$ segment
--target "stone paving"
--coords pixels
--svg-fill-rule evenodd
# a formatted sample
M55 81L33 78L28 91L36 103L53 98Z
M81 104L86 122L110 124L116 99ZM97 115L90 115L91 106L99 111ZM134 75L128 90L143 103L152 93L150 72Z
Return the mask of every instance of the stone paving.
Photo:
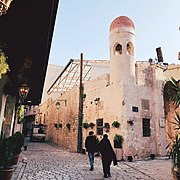
M18 164L14 167L14 171L13 175L12 180L103 180L102 166L100 157L95 157L95 164L94 171L89 171L89 165L88 158L87 154L83 154L71 152L54 145L51 145L47 143L41 143L35 142L31 143L27 140L26 144L28 147L26 151L22 151ZM112 177L107 179L114 180L172 180L171 169L171 161L168 159L162 158L158 158L154 160L145 160L129 162L118 162L118 166L111 166L111 173Z

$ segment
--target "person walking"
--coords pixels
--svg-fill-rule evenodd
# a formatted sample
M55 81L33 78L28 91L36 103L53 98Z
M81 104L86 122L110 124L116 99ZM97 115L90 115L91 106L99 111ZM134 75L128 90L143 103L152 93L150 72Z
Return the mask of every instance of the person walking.
M114 166L115 165L117 165L117 159L114 151L108 138L108 136L109 135L105 134L104 133L103 138L96 146L96 149L100 152L102 160L103 169L104 177L105 178L111 177L110 168L110 166L113 159Z
M97 137L95 136L93 131L90 131L89 134L90 135L86 137L85 144L86 152L87 150L90 164L90 170L93 171L94 169L94 156L95 146L97 143Z

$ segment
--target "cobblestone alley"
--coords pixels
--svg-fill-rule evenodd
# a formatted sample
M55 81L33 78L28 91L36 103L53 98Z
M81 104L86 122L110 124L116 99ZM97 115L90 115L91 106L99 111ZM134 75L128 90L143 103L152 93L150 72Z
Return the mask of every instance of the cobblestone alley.
M27 140L26 145L28 146L27 150L22 152L19 162L15 169L12 180L100 180L104 179L103 177L101 161L100 157L95 157L95 167L94 171L89 171L89 167L88 156L84 154L70 152L59 147L55 146L45 143L41 143L35 142L31 143ZM111 171L112 177L107 179L116 180L134 180L138 179L145 180L172 180L171 169L171 161L167 159L163 158L158 158L154 160L139 161L127 162L118 162L118 166L111 166Z

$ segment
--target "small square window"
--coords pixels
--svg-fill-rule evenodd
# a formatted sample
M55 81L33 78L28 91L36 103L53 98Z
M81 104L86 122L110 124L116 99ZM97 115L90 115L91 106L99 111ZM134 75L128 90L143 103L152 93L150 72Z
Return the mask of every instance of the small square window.
M138 112L138 107L132 106L132 111L134 112Z

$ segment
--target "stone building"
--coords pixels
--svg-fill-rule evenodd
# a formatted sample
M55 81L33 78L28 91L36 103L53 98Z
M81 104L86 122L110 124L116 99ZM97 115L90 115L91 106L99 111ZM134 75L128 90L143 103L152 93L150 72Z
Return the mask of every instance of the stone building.
M47 123L45 122L46 116L45 118L45 113L44 113L43 114L39 112L39 106L37 105L32 105L30 106L26 106L26 110L25 115L23 126L23 131L28 132L27 135L30 135L31 133L33 123L34 124L43 124ZM42 94L41 103L42 104L43 104L43 102L47 100L47 97L45 91L46 93L47 89L51 84L56 79L58 75L62 70L62 68L64 67L50 64L48 64L47 68L47 72L48 76L45 77L45 80ZM40 108L44 110L43 111L43 112L47 112L43 108L43 106ZM46 104L45 107L46 109Z
M7 13L3 15L0 19L1 28L0 29L0 104L0 140L2 136L9 137L17 131L22 131L22 120L22 111L25 112L25 108L21 111L19 111L22 107L39 105L41 101L42 91L44 84L45 75L47 67L52 39L58 6L59 1L55 0L51 1L47 0L41 0L37 1L33 0L30 1L26 0L22 1L20 0L16 0L16 2L12 2L10 6L10 10L6 9ZM11 2L9 1L3 1L2 7Z
M159 62L145 61L136 61L135 34L135 27L131 19L125 16L120 16L113 21L110 26L109 44L110 50L110 61L106 60L83 60L83 71L82 75L83 89L83 97L79 99L80 60L75 60L71 59L59 76L49 88L47 92L49 99L40 106L40 112L46 115L46 122L48 126L47 139L66 147L76 151L78 142L78 131L79 101L83 101L83 123L95 123L94 129L88 128L89 129L82 128L82 145L84 148L84 141L90 130L93 130L100 140L103 134L107 133L112 144L115 134L122 135L124 139L123 146L123 157L132 156L135 158L149 157L151 153L162 157L167 153L165 148L167 144L166 137L166 124L164 111L163 88L166 81L170 79L171 75L178 74L175 78L179 78L180 72L178 71L179 65L165 65ZM119 128L113 127L112 124L117 121L121 124ZM56 107L58 101L58 109Z

